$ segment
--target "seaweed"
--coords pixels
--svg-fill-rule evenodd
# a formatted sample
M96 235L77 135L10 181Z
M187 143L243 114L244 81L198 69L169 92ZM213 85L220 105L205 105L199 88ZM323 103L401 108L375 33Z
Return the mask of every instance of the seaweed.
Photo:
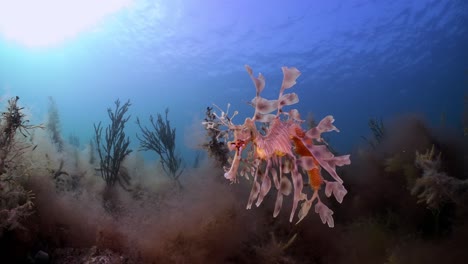
M7 111L2 113L0 121L0 174L5 173L8 168L13 164L13 160L23 154L26 149L30 147L29 144L20 144L15 138L18 132L24 137L26 137L30 135L29 129L42 128L42 125L29 125L29 120L25 119L25 115L22 111L25 107L19 107L18 104L19 97L17 96L8 100L8 104Z
M103 142L102 139L102 132L103 128L100 121L98 125L94 124L95 136L97 150L100 160L100 172L102 177L108 186L114 186L117 181L124 190L129 190L130 181L130 177L122 168L122 163L124 160L132 151L129 147L130 141L124 131L125 126L130 117L125 115L131 105L129 100L121 106L119 98L115 102L115 109L108 108L107 110L111 123L105 130L105 137Z
M385 127L383 123L382 119L378 120L375 118L370 118L368 122L368 127L370 128L373 137L370 139L364 136L360 136L374 149L376 148L376 145L380 144L383 140L385 136Z
M206 150L209 156L215 159L218 166L222 168L228 165L229 150L226 144L225 131L220 129L221 124L218 122L216 122L216 116L213 112L213 107L207 107L205 113L204 124L211 124L206 126L205 125L206 133L206 137L208 140L208 142L202 144L202 148Z
M441 170L441 152L436 156L435 151L434 144L432 148L423 154L416 152L415 165L422 170L423 173L421 177L417 179L411 191L412 195L417 195L419 203L426 203L429 209L438 210L444 203L453 202L460 207L466 207L466 201L468 201L468 179L461 179L447 175L448 174Z
M468 96L466 95L465 94L464 101L463 119L463 132L464 136L468 136Z
M18 183L17 179L19 175L16 172L17 166L22 155L33 146L19 140L15 136L20 135L27 138L30 129L43 127L40 125L36 126L28 124L29 122L22 111L24 108L18 106L19 97L17 96L8 100L8 105L7 110L1 114L0 123L0 236L4 230L10 230L23 227L21 223L24 219L33 213L33 204L34 194L26 189Z
M184 170L182 167L182 159L179 154L176 153L175 149L176 129L171 127L170 122L168 119L169 108L166 108L165 113L165 117L164 121L161 114L157 113L157 121L151 114L149 119L152 127L151 131L148 127L143 126L137 117L137 123L140 128L142 134L137 136L140 142L140 150L147 151L155 151L160 158L160 162L165 173L176 185L180 190L182 186L179 179Z
M57 106L55 100L50 95L49 97L48 117L47 124L47 130L50 135L52 141L55 145L57 149L58 152L62 152L64 149L64 141L61 135L60 120L60 119Z
M94 140L91 139L89 142L89 158L88 162L91 164L94 164L96 161L96 157L95 152L96 148Z

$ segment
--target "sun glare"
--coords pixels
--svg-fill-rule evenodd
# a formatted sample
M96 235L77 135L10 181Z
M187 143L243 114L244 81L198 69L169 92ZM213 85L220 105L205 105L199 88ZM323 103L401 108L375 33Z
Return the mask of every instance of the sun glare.
M66 40L74 39L81 32L91 29L104 17L117 11L129 5L132 0L46 0L39 1L22 0L0 0L0 37L20 44L29 47L45 47L57 45Z

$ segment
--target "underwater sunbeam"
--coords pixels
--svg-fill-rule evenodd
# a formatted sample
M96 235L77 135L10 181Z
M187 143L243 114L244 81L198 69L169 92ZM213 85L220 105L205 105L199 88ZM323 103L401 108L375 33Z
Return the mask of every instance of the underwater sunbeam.
M13 1L7 0L0 0L0 36L6 39L28 47L44 47L53 46L61 43L66 40L74 38L80 33L91 28L99 22L102 18L119 10L129 5L133 0L108 0L104 1L82 0L47 0L39 1L17 0Z

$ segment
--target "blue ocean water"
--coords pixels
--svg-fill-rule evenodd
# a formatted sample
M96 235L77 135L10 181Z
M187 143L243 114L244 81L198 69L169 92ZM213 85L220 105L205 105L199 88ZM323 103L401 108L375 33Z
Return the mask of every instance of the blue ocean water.
M93 124L100 121L107 122L107 110L118 97L122 101L130 100L132 118L127 131L131 138L133 149L137 148L135 117L145 120L151 114L161 113L169 106L171 124L177 128L178 148L187 157L194 151L189 148L193 128L204 116L205 109L214 103L222 107L231 102L231 108L240 111L240 117L252 116L254 110L247 104L255 95L255 89L244 68L245 63L266 77L266 88L262 96L271 99L276 98L282 79L281 66L296 66L302 73L293 89L300 97L298 107L303 117L312 112L317 119L332 113L342 134L330 139L333 146L344 153L362 143L361 135L369 135L368 118L391 119L396 116L412 113L420 113L434 125L438 125L442 114L447 125L462 130L463 99L468 89L468 2L460 0L434 1L429 0L361 1L239 1L191 0L158 1L136 0L123 9L104 17L91 28L61 42L47 47L29 47L0 34L0 85L2 100L18 94L21 104L28 107L36 123L43 122L47 115L48 97L52 96L57 103L64 135L75 134L84 143L93 137ZM17 14L25 22L28 18Z

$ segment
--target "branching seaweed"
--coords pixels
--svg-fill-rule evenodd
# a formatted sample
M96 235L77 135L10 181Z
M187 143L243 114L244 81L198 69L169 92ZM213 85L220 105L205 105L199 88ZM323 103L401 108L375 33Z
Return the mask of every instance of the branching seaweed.
M96 148L94 140L91 139L89 143L89 161L88 159L89 164L94 164L96 160L95 153Z
M374 150L376 147L376 145L380 144L383 140L385 136L385 128L382 119L378 120L374 118L370 118L372 119L369 119L368 125L372 133L373 138L371 139L366 138L368 137L361 136Z
M29 125L29 120L26 120L24 113L22 113L23 108L18 106L19 97L17 96L8 100L8 105L7 110L1 114L0 123L0 235L4 230L9 229L22 228L21 221L33 213L33 204L34 194L24 189L15 179L17 177L16 172L18 160L32 145L18 140L16 136L19 135L26 137L30 135L29 130L35 128L42 128L42 126L37 126Z
M179 179L184 169L182 167L182 160L179 154L175 153L175 147L176 129L171 127L168 117L169 108L166 108L165 113L165 118L163 121L162 115L158 113L156 121L151 114L150 117L151 129L142 125L139 119L137 117L137 123L141 130L142 135L136 135L140 142L140 149L146 151L155 151L159 156L162 167L166 175L176 184L178 188L182 188L182 186Z
M430 209L438 209L443 204L450 201L461 207L466 207L466 203L468 199L468 179L459 179L448 175L444 172L440 170L441 164L441 153L435 156L434 144L431 149L426 151L423 155L416 151L415 165L423 171L423 175L417 179L411 191L412 194L417 196L420 203L424 202Z
M30 136L29 129L42 128L42 125L29 125L29 120L26 120L23 112L22 114L23 107L19 107L17 103L20 98L17 96L8 100L8 106L7 111L3 112L0 121L0 174L5 173L12 163L14 159L22 155L26 149L31 146L19 143L15 138L18 133L25 137Z
M120 101L118 98L115 102L115 110L108 108L108 113L111 123L106 129L104 143L102 140L102 127L100 121L97 126L94 123L96 145L98 154L100 159L100 172L102 177L108 186L114 186L117 181L123 189L124 187L127 191L130 184L130 178L128 173L122 173L125 171L121 168L123 160L133 151L127 147L129 147L130 141L128 137L126 137L124 130L126 124L130 117L131 116L125 116L130 106L130 100L121 106Z
M49 100L48 117L47 126L47 130L50 135L52 141L56 146L58 152L62 152L64 148L64 141L61 135L60 126L60 120L58 112L58 109L55 101L50 95Z
M208 153L208 155L216 160L218 166L222 168L228 165L229 150L226 143L227 143L226 136L227 134L224 130L220 129L221 124L218 122L216 122L216 116L213 111L213 107L207 107L206 109L204 122L206 131L206 136L209 141L201 145Z
M464 136L467 136L468 134L468 96L465 95L464 100L464 104L463 121L463 130Z

